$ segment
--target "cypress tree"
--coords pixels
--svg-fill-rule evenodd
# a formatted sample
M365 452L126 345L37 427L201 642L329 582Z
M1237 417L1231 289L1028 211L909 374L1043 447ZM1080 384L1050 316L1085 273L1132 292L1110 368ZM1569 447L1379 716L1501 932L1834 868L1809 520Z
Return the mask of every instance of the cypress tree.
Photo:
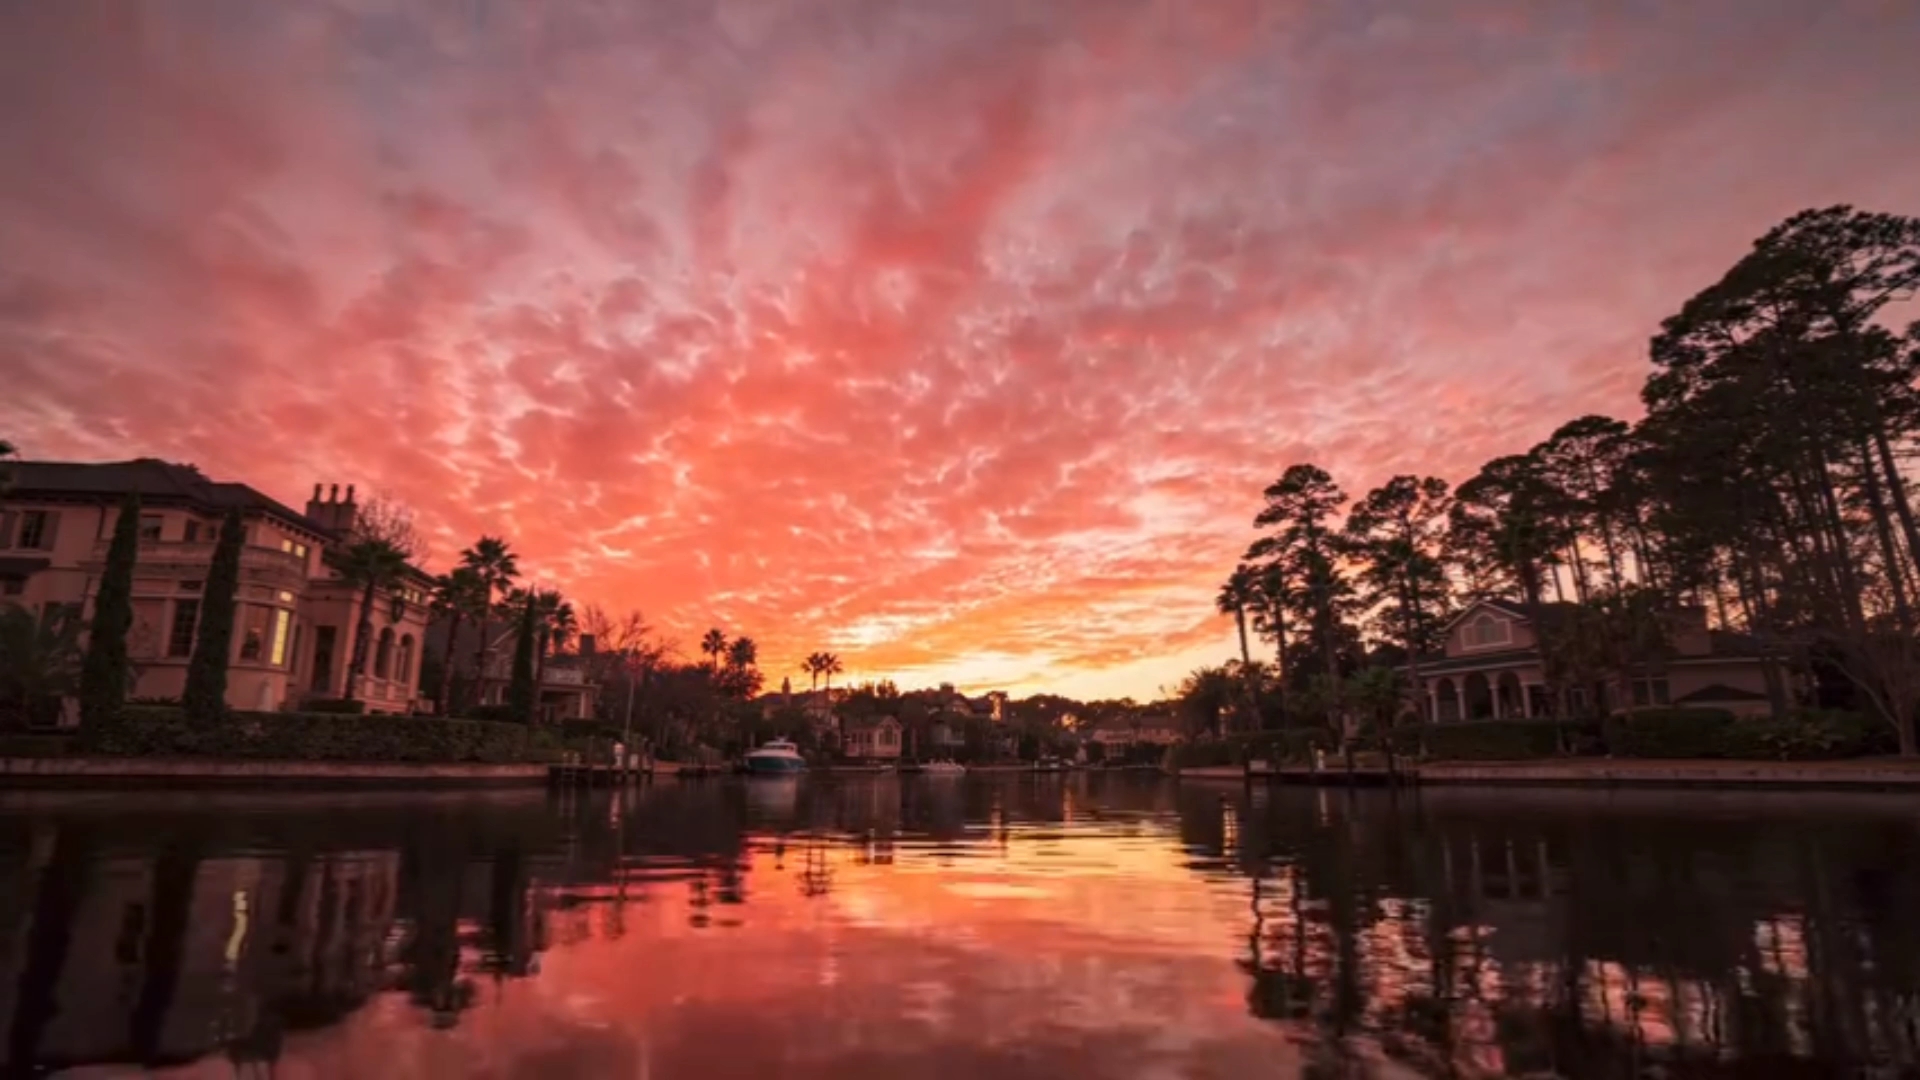
M532 723L537 697L537 690L534 680L534 644L536 635L535 594L533 590L529 590L522 612L517 638L509 688L508 704L514 716L523 723Z
M83 719L88 722L114 715L125 702L132 673L127 640L133 619L131 591L138 550L140 503L137 493L130 493L122 502L95 602L82 674L81 697Z
M202 609L182 702L190 717L212 719L225 712L225 699L239 583L240 559L246 531L237 509L229 512L221 527L204 591Z

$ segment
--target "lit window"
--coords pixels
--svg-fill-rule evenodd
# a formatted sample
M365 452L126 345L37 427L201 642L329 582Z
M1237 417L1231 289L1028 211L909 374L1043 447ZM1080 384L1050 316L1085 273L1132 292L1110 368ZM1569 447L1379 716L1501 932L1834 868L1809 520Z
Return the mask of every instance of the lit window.
M283 590L278 593L278 600L283 603L292 603L294 599L293 593Z
M283 609L275 609L271 656L271 663L275 666L285 666L289 637L290 611Z

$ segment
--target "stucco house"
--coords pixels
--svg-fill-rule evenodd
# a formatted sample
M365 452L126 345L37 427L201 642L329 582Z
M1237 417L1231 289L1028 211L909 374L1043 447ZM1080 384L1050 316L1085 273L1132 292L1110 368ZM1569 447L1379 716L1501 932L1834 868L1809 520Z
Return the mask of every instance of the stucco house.
M536 663L539 684L534 719L544 723L593 719L601 686L594 675L596 665L595 642L591 635L582 635L577 653L552 653ZM497 618L489 623L485 669L476 687L472 682L480 627L471 623L465 624L453 648L452 661L458 683L472 693L475 704L498 706L509 704L514 656L517 650L519 626L510 620ZM431 639L439 656L446 649L446 620L437 620ZM438 692L435 687L424 692Z
M325 499L318 484L303 514L244 484L214 481L191 466L144 458L112 463L10 462L12 485L0 495L0 604L17 604L40 616L89 618L121 505L129 492L141 496L139 543L132 595L134 619L129 641L137 697L176 698L183 692L217 535L228 511L239 510L245 529L227 700L236 709L267 710L294 708L305 699L343 694L363 597L324 562L327 549L351 541L357 508L350 485L343 500L336 484ZM412 568L400 586L375 597L365 673L355 693L370 712L405 713L415 706L430 577Z
M1084 741L1103 745L1109 749L1121 749L1142 744L1161 746L1171 745L1181 738L1181 727L1176 718L1167 714L1149 714L1105 717L1082 726L1080 731Z
M1574 715L1668 705L1724 708L1738 715L1765 715L1770 708L1762 662L1749 637L1709 628L1704 608L1680 607L1668 613L1669 655L1647 658L1624 683L1607 691L1606 701L1588 701L1589 687L1567 687L1564 701L1555 701L1549 690L1539 640L1578 609L1573 603L1522 604L1489 598L1469 605L1446 628L1444 652L1419 660L1420 689L1427 703L1427 718L1448 721Z
M843 720L841 734L843 752L850 758L885 761L896 760L901 756L902 729L898 720L890 715L861 720Z

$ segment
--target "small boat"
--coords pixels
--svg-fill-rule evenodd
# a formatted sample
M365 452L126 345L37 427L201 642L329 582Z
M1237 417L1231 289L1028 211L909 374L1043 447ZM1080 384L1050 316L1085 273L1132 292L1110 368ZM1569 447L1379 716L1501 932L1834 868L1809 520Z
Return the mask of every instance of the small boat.
M748 773L752 775L783 775L800 773L806 771L806 762L792 741L776 738L745 754L744 762Z
M1066 766L1060 759L1048 757L1034 761L1033 768L1035 772L1060 772L1065 771Z
M936 761L926 763L920 767L919 771L927 775L949 776L966 774L966 766L952 761Z

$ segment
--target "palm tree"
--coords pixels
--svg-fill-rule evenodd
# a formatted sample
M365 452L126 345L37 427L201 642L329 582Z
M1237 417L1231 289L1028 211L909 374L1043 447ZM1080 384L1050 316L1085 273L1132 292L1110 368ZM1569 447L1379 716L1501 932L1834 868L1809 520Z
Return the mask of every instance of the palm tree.
M750 637L742 636L730 643L727 650L727 665L737 669L743 669L753 666L757 661L757 645Z
M817 692L819 688L819 679L824 669L825 653L816 652L806 657L801 666L801 670L811 675L811 690Z
M479 632L475 653L475 686L480 685L486 674L487 661L491 646L489 638L489 616L496 597L507 590L519 575L516 558L505 540L484 535L462 553L460 565L475 572L481 585L478 598Z
M843 673L844 669L840 660L835 653L821 653L820 658L820 672L825 678L829 699L831 695L831 680L834 675Z
M65 616L59 608L39 617L22 605L0 604L0 728L4 728L8 713L16 711L22 724L33 719L35 710L74 692L78 686L83 650L80 642L82 627L78 619Z
M373 609L376 593L391 588L401 580L409 569L404 553L387 540L368 539L358 541L346 547L329 552L328 562L344 581L361 589L361 598L357 626L343 698L353 699L364 671L373 630Z
M459 632L466 617L479 617L485 611L481 597L483 584L477 572L470 566L460 566L435 579L431 602L434 613L449 620L448 638L443 654L440 681L436 696L437 707L443 715L451 715L451 694L453 674L453 656Z
M712 628L702 638L700 646L702 653L708 657L710 665L717 671L722 657L726 652L728 647L728 641L723 631L718 628Z
M535 664L535 686L543 685L545 663L550 651L558 647L577 628L577 621L571 606L559 591L552 590L535 590L531 595L534 613L536 633Z
M1217 609L1223 614L1232 615L1235 620L1241 657L1241 671L1246 677L1247 698L1256 718L1259 710L1258 693L1250 651L1248 629L1248 610L1257 606L1259 599L1258 570L1245 563L1238 565L1223 585L1216 598Z

